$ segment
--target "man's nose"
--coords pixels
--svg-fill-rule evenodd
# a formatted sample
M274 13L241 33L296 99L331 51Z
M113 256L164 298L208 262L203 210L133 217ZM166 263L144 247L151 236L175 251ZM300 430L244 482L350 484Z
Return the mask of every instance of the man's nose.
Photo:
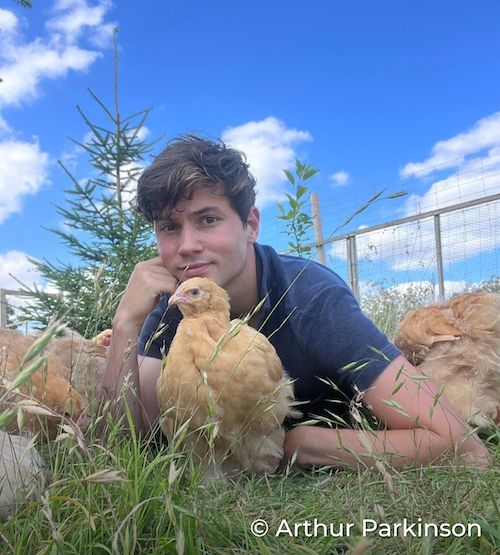
M200 235L198 230L186 226L182 230L180 234L178 249L179 254L188 254L192 252L200 252L203 248Z

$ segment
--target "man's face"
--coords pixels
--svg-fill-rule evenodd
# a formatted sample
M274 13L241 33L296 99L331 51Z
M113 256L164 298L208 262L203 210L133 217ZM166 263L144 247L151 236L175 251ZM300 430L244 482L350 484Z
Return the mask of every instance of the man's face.
M180 281L196 276L211 278L219 285L228 289L247 267L248 250L257 238L259 226L259 214L255 207L250 212L245 229L240 218L231 206L227 197L215 193L205 187L198 187L190 200L181 200L171 212L162 219L155 221L155 229L160 257L166 268Z

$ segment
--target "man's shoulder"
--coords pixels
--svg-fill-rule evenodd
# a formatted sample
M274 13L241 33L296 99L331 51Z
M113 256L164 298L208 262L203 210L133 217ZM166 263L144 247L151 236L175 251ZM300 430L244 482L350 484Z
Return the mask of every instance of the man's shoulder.
M257 248L262 261L264 274L270 282L279 283L287 287L293 284L293 289L297 292L307 292L308 296L316 292L323 291L328 287L337 287L343 290L350 291L349 287L339 275L329 268L313 260L287 254L278 253L271 246L258 244Z

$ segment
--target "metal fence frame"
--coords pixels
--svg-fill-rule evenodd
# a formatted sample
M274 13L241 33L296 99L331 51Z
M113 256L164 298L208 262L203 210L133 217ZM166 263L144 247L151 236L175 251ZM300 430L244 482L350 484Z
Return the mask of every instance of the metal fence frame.
M444 283L443 258L441 238L441 215L447 213L453 212L480 205L500 200L500 193L492 195L414 215L350 232L346 234L325 239L320 238L316 235L316 241L307 245L307 247L316 248L318 253L318 260L324 264L325 254L325 245L346 241L348 282L358 301L360 296L357 245L356 241L359 236L379 230L425 219L433 218L436 255L437 276L439 297L443 299L445 294Z
M375 231L429 218L433 218L436 255L437 276L439 297L444 299L444 281L443 258L441 238L441 215L500 200L500 193L492 195L414 215L350 232L346 234L325 239L321 239L321 220L319 216L319 207L317 197L314 197L314 205L313 218L315 225L316 241L305 246L317 249L318 261L324 264L325 256L325 246L332 243L346 241L348 282L358 301L360 297L357 245L357 237ZM26 291L0 288L0 326L4 328L7 324L7 296L30 297L34 294Z
M8 318L7 311L8 305L7 298L8 296L25 297L32 297L35 295L27 291L17 290L12 290L8 289L0 288L0 327L6 327L8 322Z

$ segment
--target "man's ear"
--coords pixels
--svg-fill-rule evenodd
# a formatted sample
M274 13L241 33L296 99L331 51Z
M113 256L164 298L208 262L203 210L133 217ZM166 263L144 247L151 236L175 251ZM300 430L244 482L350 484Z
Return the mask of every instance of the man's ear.
M247 238L249 243L255 243L258 237L260 225L260 214L258 209L255 206L250 209L247 219Z

